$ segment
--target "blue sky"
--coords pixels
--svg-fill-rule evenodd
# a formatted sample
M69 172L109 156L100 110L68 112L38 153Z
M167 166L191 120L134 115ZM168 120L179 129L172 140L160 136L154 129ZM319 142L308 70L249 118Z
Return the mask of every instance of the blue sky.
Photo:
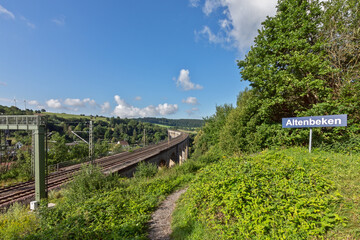
M237 94L247 86L247 82L242 82L236 60L242 59L252 44L262 21L269 15L274 15L276 0L134 0L78 1L62 0L0 0L0 104L10 106L16 104L20 108L40 109L45 108L47 111L110 116L131 117L202 118L214 114L215 106L227 103L235 105Z

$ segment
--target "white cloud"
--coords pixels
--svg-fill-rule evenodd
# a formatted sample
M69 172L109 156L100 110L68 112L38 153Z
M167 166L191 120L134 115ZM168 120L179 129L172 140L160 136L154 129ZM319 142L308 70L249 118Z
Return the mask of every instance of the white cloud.
M65 16L63 15L60 16L55 18L54 18L50 21L54 22L56 25L60 26L64 26L65 24Z
M189 116L196 114L194 113L200 110L197 108L193 108L185 111L188 113Z
M199 38L199 36L205 36L211 44L212 43L217 44L221 44L230 43L231 41L231 39L230 38L223 35L223 33L220 33L214 34L208 26L204 26L202 30L198 32L199 31L195 31L195 35Z
M29 106L30 105L34 105L35 106L39 105L39 102L35 100L32 100L28 101Z
M67 98L66 100L65 98L64 104L73 107L86 107L86 104L90 105L92 107L96 107L97 105L96 101L92 99L88 98L82 99L84 100L79 99L75 99ZM76 108L75 110L77 111L78 109Z
M63 108L62 104L61 103L58 99L51 99L47 101L46 102L46 103L48 107L58 109Z
M104 113L110 113L110 107L111 109L110 104L109 102L103 102L105 103L101 105L101 112Z
M15 15L11 12L6 9L2 6L0 4L0 15L4 16L6 18L15 19Z
M142 97L140 96L138 96L136 97L135 98L136 101L141 101L142 99Z
M193 105L197 105L198 103L198 101L196 97L188 97L187 99L183 99L182 102L188 104Z
M0 102L8 102L9 103L15 101L12 99L4 98L0 98Z
M189 0L189 3L191 7L198 7L199 5L200 0Z
M83 102L88 104L93 107L96 107L97 105L96 101L92 99L88 98L84 98L86 99L83 99Z
M178 105L176 104L167 104L169 103L160 104L156 107L152 105L148 106L144 108L140 108L132 106L125 102L126 101L122 99L117 94L114 98L117 104L113 112L113 114L122 118L148 117L152 117L161 115L162 116L173 114L177 112L178 110Z
M38 109L44 109L45 107L36 100L31 100L27 101L28 104L34 106Z
M64 104L71 106L79 107L83 107L84 106L84 102L79 99L73 99L67 98L66 100L65 98Z
M204 88L202 86L198 84L194 84L194 83L190 81L189 70L183 69L181 69L180 72L179 76L176 83L177 83L177 86L182 88L182 89L186 91L191 90L200 90Z
M35 29L36 28L35 24L32 23L27 19L25 17L21 16L20 19L25 22L28 27L32 29Z
M245 52L253 43L254 37L258 34L257 30L261 28L261 24L266 18L266 16L274 16L276 12L276 6L277 0L205 0L202 11L208 16L216 10L221 8L223 16L223 18L219 20L219 29L214 33L208 26L204 26L201 31L195 31L196 36L205 36L211 43L234 46L241 52Z

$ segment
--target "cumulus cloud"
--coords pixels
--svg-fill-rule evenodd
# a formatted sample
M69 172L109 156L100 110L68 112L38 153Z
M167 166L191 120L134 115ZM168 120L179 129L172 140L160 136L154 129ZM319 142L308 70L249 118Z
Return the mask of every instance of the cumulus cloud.
M84 106L84 102L79 99L73 99L67 98L66 100L65 98L64 104L71 106L79 107L83 107Z
M144 108L140 108L133 106L130 105L122 99L117 94L114 98L117 104L113 112L113 114L122 118L126 118L147 117L152 117L161 115L162 116L173 114L177 112L178 110L178 105L176 104L167 104L169 103L160 104L156 106L151 105Z
M198 103L198 101L196 97L188 97L187 99L183 99L182 102L188 104L193 105L197 105Z
M95 100L89 98L85 98L84 100L83 98L83 102L86 104L88 104L93 107L97 106L97 104Z
M26 102L29 103L27 104L34 106L39 109L44 109L45 108L41 103L36 100L30 100Z
M183 69L181 69L180 72L179 77L178 77L176 82L178 87L180 87L184 90L186 91L191 90L200 90L204 88L202 86L198 84L194 84L194 83L190 81L189 70Z
M101 112L104 113L110 113L110 108L111 110L110 103L108 102L103 102L105 103L101 105Z
M0 15L6 18L15 19L15 15L13 13L6 9L2 6L0 4Z
M266 18L266 16L273 16L276 12L276 6L277 0L254 0L250 1L246 0L205 0L205 2L202 9L205 15L209 16L218 9L221 9L223 18L218 20L218 29L213 32L209 26L204 26L202 30L194 32L198 36L196 37L203 36L208 39L211 43L234 46L242 52L246 51L253 43L254 37L258 34L257 30L261 28L261 24Z
M58 99L51 99L47 101L46 100L46 105L51 108L58 109L64 108L63 107L61 103Z
M93 107L96 107L97 105L96 101L92 99L88 98L82 99L84 100L79 99L75 99L67 98L66 100L65 98L64 104L73 107L86 107L86 103L87 104Z

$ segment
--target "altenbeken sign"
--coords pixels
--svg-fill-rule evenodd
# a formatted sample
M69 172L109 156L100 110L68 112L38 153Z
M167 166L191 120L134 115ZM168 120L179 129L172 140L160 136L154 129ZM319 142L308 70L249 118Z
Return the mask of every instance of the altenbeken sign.
M282 127L285 128L303 128L324 127L340 127L347 126L347 114L343 114L341 115L332 115L320 116L302 117L286 118L282 118Z
M334 115L318 116L304 117L282 118L282 127L285 128L310 128L309 141L309 152L311 152L312 138L312 128L315 127L343 127L347 126L347 114L343 114L341 115Z

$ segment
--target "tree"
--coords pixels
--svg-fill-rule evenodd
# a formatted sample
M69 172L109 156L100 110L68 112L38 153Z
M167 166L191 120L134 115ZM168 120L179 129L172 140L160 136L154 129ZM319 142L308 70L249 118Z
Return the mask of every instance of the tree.
M198 134L195 138L194 142L195 142L197 152L194 154L202 154L209 150L210 146L219 144L220 133L225 124L226 120L226 119L229 114L233 109L233 107L234 106L225 104L226 105L220 106L216 106L216 113L212 116L205 119L204 118L205 124Z
M64 134L62 137L59 133L56 133L52 135L51 139L53 143L51 144L49 154L49 163L51 164L55 164L61 162L67 161L69 158L69 148L65 145L66 142Z
M321 8L318 0L309 1L305 0L279 0L277 8L277 14L273 17L268 17L262 24L263 28L259 31L259 35L255 39L255 44L251 49L244 60L238 62L243 80L249 81L254 93L261 102L260 106L258 110L263 121L270 123L279 123L282 117L296 116L299 113L310 108L315 104L325 101L329 97L331 90L324 78L331 70L329 63L326 59L326 55L324 48L325 43L319 39L318 34L321 23Z

